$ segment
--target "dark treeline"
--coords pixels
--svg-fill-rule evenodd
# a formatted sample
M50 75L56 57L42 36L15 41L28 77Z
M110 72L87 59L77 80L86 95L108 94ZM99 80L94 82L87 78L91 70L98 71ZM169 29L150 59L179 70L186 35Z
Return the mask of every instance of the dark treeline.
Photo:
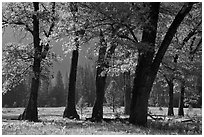
M66 72L65 76L62 76L61 71L58 71L56 75L53 79L41 79L40 83L39 92L39 96L38 103L39 107L60 107L65 106L68 87L68 75ZM76 104L82 96L83 96L88 105L89 106L93 106L95 94L94 82L94 74L91 68L87 65L84 67L79 66L78 69L77 79L76 86ZM30 79L29 77L22 82L22 83L17 86L13 88L8 92L2 95L2 107L25 107L29 98L29 93L31 77Z
M64 107L66 103L66 99L68 87L68 76L67 72L64 77L59 70L54 79L50 80L45 79L41 80L39 92L39 99L38 101L39 107ZM79 101L81 97L85 100L82 101L88 105L86 106L93 107L94 103L95 95L95 86L93 86L95 83L94 77L95 73L93 72L96 70L89 65L85 65L85 67L79 66L78 69L76 85L76 105ZM17 86L7 93L2 95L2 107L25 107L29 98L29 88L31 79L27 77L27 79ZM167 84L163 81L164 82L155 82L150 96L149 102L149 106L158 107L168 107L169 97L168 93L168 89L165 85ZM190 104L194 107L201 107L202 103L201 92L202 88L201 79L198 75L196 82L193 84L196 86L191 86L192 84L187 85L189 90L197 90L194 93L201 96L197 98L188 99L188 96L191 96L192 91L186 93L185 108ZM118 106L125 106L125 82L124 77L121 73L119 76L108 76L106 82L106 87L105 85L106 92L109 85L110 85L111 81L115 81L117 83L118 89L122 91L122 94L120 94L120 100ZM179 89L179 85L175 88L174 97L174 107L179 107L179 100L180 94ZM104 101L104 105L108 105L108 103L105 97ZM130 84L130 85L132 89L132 84ZM134 78L131 78L131 82L132 80ZM191 102L188 101L191 100Z

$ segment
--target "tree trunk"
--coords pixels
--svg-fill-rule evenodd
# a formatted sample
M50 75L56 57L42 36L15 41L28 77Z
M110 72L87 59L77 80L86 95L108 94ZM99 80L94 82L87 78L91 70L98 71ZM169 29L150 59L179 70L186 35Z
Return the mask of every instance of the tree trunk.
M135 73L134 83L132 93L132 98L131 102L130 115L129 122L136 125L146 126L147 122L147 118L148 102L149 95L154 79L151 69L151 64L153 59L155 43L157 28L159 9L160 3L149 3L149 18L143 29L142 43L148 44L146 45L149 46L149 50L143 51L145 50L140 50L139 53L138 62Z
M130 115L129 122L133 124L142 126L146 126L147 122L147 118L148 102L149 95L153 82L153 78L152 80L151 74L146 64L145 67L146 65L146 69L145 69L139 66L144 66L140 63L138 66L136 74L134 81L134 83L132 93L132 97L130 109ZM147 62L143 62L144 64Z
M138 62L135 74L134 83L132 93L131 108L129 122L136 125L146 126L147 124L147 107L148 103L149 93L151 90L153 83L158 71L160 64L167 49L172 39L175 34L177 29L183 20L185 16L189 13L193 5L193 3L185 3L181 10L179 11L171 25L168 30L162 42L160 47L156 54L156 56L154 55L154 51L150 52L150 51L143 54L142 55L140 51L139 54ZM143 30L142 42L145 43L149 44L150 49L154 49L155 47L156 32L158 18L159 8L160 3L150 3L149 14L149 19ZM154 60L152 60L153 58L154 56Z
M171 81L168 81L169 91L169 101L168 112L168 116L173 116L174 115L173 106L173 80L169 80Z
M75 40L76 48L72 53L71 66L69 78L69 84L67 100L67 104L63 114L63 117L68 117L66 118L75 119L73 118L79 119L79 115L77 114L76 107L75 103L76 104L75 100L76 96L75 94L76 90L76 83L77 69L78 61L79 51L78 53L79 47L79 38L78 40L79 35L78 31L75 26L78 22L76 14L78 12L78 8L77 3L73 2L73 4L71 1L70 6L70 10L73 16L74 26L75 36L76 36Z
M19 117L20 120L27 120L36 122L38 121L38 117L37 102L38 91L39 83L39 78L32 78L31 92L30 95L29 101L27 106L23 113L23 115L22 113Z
M63 114L63 117L66 117L72 119L74 118L79 119L79 115L77 113L75 105L75 95L76 83L77 67L78 61L78 57L79 53L78 52L78 46L80 45L75 45L77 46L76 50L73 50L72 55L71 66L69 78L69 84L67 100L67 104ZM78 40L79 39L75 39L76 43Z
M101 73L105 70L107 63L105 61L105 57L107 46L105 43L105 40L102 31L100 31L100 47L99 52L97 69L96 76L96 97L92 113L92 121L95 121L100 122L103 118L103 104L105 91L105 87L107 74L103 74Z
M92 121L95 121L100 122L103 118L103 104L105 91L106 75L104 76L100 76L100 75L103 70L103 69L99 67L98 69L97 67L96 83L96 98L93 109L92 116Z
M109 67L109 60L110 60L112 55L114 52L117 45L112 42L111 45L111 46L108 50L106 55L107 44L104 38L103 32L100 29L100 46L98 59L97 64L98 62L96 76L96 97L93 109L92 116L92 121L98 121L98 122L102 120L103 118L103 103L105 92L105 88L107 73L106 75L106 71L103 75L102 73L103 71ZM112 31L112 37L114 36L117 29L113 30Z
M34 54L34 59L33 68L34 78L32 78L31 89L30 97L29 100L28 104L23 113L19 117L20 121L21 120L38 121L38 114L37 105L37 101L39 86L40 78L41 66L41 58L42 46L40 46L39 29L39 20L37 17L37 15L33 14L33 37L35 53ZM39 9L39 3L37 2L35 2L33 3L34 7L34 11L36 11L36 13Z
M184 109L183 111L184 107L184 98L185 86L183 80L181 83L181 91L180 95L179 106L178 115L180 116L184 116Z
M125 83L124 87L125 85L124 91L125 89L125 95L124 100L125 112L123 112L127 115L131 114L130 113L130 109L131 97L131 84L130 75L130 71L126 72L124 72L124 85Z

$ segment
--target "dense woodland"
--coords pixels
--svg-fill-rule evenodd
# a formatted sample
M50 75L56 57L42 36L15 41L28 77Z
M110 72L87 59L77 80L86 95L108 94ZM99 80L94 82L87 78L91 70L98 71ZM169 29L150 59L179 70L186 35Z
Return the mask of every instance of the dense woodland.
M179 107L179 115L184 116L183 107L202 107L202 16L201 3L162 3L158 2L142 3L135 2L119 3L84 3L70 2L62 3L58 2L44 3L39 2L27 3L22 2L18 3L3 3L2 14L2 23L3 31L10 27L16 32L22 31L25 35L22 39L31 38L27 43L8 43L3 49L2 62L3 68L2 73L3 91L2 95L3 107L25 107L24 113L19 116L19 120L38 121L38 114L37 107L65 107L63 117L79 119L79 115L76 109L83 104L87 106L93 107L91 121L95 121L100 122L103 118L103 106L108 106L112 108L113 112L117 111L117 107L125 106L124 114L129 115L129 122L136 125L147 126L148 106L164 107L168 107L168 116L174 115L173 107ZM70 70L64 77L59 70L55 76L50 73L54 62L59 62L64 58L59 56L51 49L59 42L64 43L58 48L63 48L64 54L72 54L71 59ZM78 62L79 55L84 44L91 45L87 50L88 58L94 63L81 66Z

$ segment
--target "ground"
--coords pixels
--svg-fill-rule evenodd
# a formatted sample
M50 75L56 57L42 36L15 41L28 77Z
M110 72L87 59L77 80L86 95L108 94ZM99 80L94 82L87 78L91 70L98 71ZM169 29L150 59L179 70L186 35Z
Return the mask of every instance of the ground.
M118 116L122 119L115 119L115 115L108 107L104 107L104 118L110 120L108 121L106 120L100 123L96 123L85 120L86 117L91 117L92 108L89 107L84 110L80 120L71 120L66 118L62 118L64 107L59 107L57 108L39 108L39 118L40 122L32 122L15 120L18 116L20 114L23 112L24 108L2 108L2 135L14 135L18 134L29 135L50 135L54 134L61 135L69 134L76 135L80 134L83 135L90 135L94 134L95 135L99 134L106 135L117 135L115 134L121 135L125 134L126 135L147 135L145 134L154 135L181 134L202 134L202 110L198 108L194 108L190 110L186 108L184 111L186 115L181 118L177 116L178 109L174 109L175 117L169 117L165 116L167 113L167 108L162 108L162 109L151 107L149 108L149 112L151 112L151 115L161 115L160 117L154 116L154 118L158 118L158 120L154 120L150 117L148 117L148 126L147 128L135 126L131 124L127 121L128 116L122 114L123 108L118 109ZM80 114L80 111L78 111L78 114Z

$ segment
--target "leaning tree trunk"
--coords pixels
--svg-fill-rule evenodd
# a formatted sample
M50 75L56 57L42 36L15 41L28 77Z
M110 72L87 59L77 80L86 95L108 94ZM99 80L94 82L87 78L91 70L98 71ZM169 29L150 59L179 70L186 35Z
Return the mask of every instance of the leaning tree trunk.
M129 122L136 125L146 126L147 124L147 107L149 95L149 91L150 93L155 78L159 69L160 64L168 47L171 42L172 39L175 34L177 29L183 20L185 16L189 13L193 5L193 3L185 3L184 5L178 13L175 18L168 30L155 56L154 53L150 53L139 55L138 62L135 74L134 83L132 92L131 107ZM156 33L157 23L158 17L159 3L152 3L151 2L149 10L150 9L149 19L146 25L144 25L148 27L143 29L143 35L142 42L146 43L150 45L150 49L154 49L155 39L156 37L154 33ZM154 57L154 60L151 59ZM147 63L142 63L142 62L146 62Z
M29 100L28 104L23 113L23 114L20 115L19 118L21 120L38 121L38 114L37 105L37 101L39 86L41 68L40 67L41 62L40 55L41 57L42 47L40 46L39 29L39 18L38 20L37 15L33 14L33 33L34 47L35 51L34 56L33 70L34 76L32 79L31 87L31 91ZM34 7L34 11L36 11L36 13L39 9L39 3L37 2L35 2L33 3Z
M180 95L179 106L178 115L180 116L184 116L184 109L183 111L184 107L184 98L185 86L183 80L181 83L181 91Z
M168 112L168 116L173 116L174 115L173 104L173 80L169 80L168 82L169 90L169 99Z
M139 51L138 64L137 64L133 86L131 103L130 114L129 122L133 124L144 126L146 126L147 120L148 100L150 92L154 79L153 75L151 68L151 64L153 59L154 53L155 40L156 38L157 26L159 10L160 3L150 3L149 5L150 7L149 18L143 29L142 43L146 43L150 50L144 51L146 50L141 50Z
M124 87L125 92L124 101L124 110L125 108L124 114L129 115L130 114L130 110L131 96L131 84L130 75L130 71L126 72L124 72L124 83L125 89Z
M63 117L66 117L72 119L74 118L79 119L79 115L77 113L75 103L75 97L76 81L77 68L78 60L78 54L79 56L78 50L78 46L77 44L77 49L73 51L72 55L71 66L69 78L69 87L68 89L67 104L63 114Z

